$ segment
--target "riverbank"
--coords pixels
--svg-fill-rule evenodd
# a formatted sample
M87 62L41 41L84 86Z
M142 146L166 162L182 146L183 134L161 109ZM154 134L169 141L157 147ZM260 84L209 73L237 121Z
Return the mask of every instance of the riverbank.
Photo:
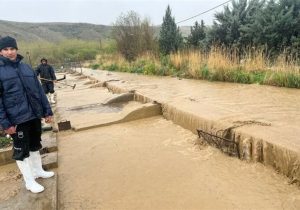
M207 55L200 52L188 51L190 52L180 52L159 58L153 55L146 55L139 57L134 61L130 62L126 61L122 56L115 54L99 54L95 62L88 67L95 69L106 69L113 72L121 72L136 73L146 75L168 76L172 76L189 79L193 79L236 83L249 84L256 84L274 86L293 88L300 88L300 68L296 61L292 62L288 62L279 56L277 60L272 62L270 61L260 53L257 53L248 58L241 61L237 59L236 55L229 55L221 50L217 49L212 51Z

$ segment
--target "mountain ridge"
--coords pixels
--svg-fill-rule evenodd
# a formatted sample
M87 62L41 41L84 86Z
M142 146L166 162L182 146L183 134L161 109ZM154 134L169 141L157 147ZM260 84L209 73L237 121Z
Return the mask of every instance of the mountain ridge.
M114 26L106 25L101 25L89 23L80 23L58 22L43 22L39 23L21 22L10 21L4 20L0 20L0 36L5 36L9 35L15 37L19 41L33 42L38 41L58 42L67 39L76 39L96 41L107 39L111 38L111 32ZM184 36L186 36L189 34L190 26L184 26L179 28ZM155 31L156 36L158 36L160 27L158 26L153 26Z
M92 40L96 40L109 38L113 26L99 25L87 23L74 23L60 22L38 23L18 22L12 21L0 20L0 36L4 36L9 35L15 37L19 41L30 41L32 42L37 41L41 41L58 42L65 39L73 39Z

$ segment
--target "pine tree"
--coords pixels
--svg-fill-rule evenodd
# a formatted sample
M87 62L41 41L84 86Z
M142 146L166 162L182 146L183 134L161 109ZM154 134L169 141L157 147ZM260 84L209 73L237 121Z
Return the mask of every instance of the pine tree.
M226 6L223 12L215 13L216 20L212 28L208 33L210 43L218 43L226 46L237 47L237 49L242 49L248 46L266 46L270 55L276 55L284 50L288 53L293 53L299 56L300 52L300 0L236 0L232 2L232 7Z
M269 0L265 5L261 11L255 16L254 21L245 28L244 29L246 36L252 37L253 44L257 46L261 45L265 45L271 55L275 55L279 53L284 49L289 49L290 52L295 52L295 49L299 51L300 37L299 33L300 29L300 0Z
M227 46L231 46L241 48L251 44L251 39L252 35L249 37L247 33L249 33L249 27L253 22L255 18L254 18L261 8L263 4L264 0L240 0L238 1L232 1L232 7L226 6L224 7L224 11L215 14L216 21L215 21L211 31L213 41L219 43L224 44Z
M247 11L247 15L246 13L244 24L241 25L240 29L240 33L241 37L240 38L240 42L243 47L250 46L256 46L258 42L258 41L261 37L261 33L260 32L262 29L261 25L258 23L257 18L263 16L264 10L266 4L266 0L252 0L248 2Z
M168 6L165 15L163 18L163 22L160 30L159 39L159 44L160 52L165 55L170 54L170 53L175 51L175 52L181 47L183 40L182 36L175 22L175 20L171 15L171 10L169 4Z
M277 28L278 30L276 31L279 37L278 41L282 44L276 47L280 47L286 49L288 53L296 53L300 57L300 23L300 1L298 0L279 0L278 5L278 12L279 14Z
M196 21L194 26L192 27L191 28L191 32L187 39L187 45L195 48L199 48L201 45L201 41L206 37L204 21L202 19L201 21L201 25Z

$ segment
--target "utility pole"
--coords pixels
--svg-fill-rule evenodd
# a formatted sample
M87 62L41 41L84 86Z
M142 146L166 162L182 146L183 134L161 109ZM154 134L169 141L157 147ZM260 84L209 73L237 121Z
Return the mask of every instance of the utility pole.
M79 54L77 54L77 61L79 64L79 66L81 74L82 76L82 68L79 56Z
M30 66L32 67L31 59L30 54L30 52L28 51L26 52L29 62Z
M102 48L102 41L100 36L99 41L99 50L103 49Z

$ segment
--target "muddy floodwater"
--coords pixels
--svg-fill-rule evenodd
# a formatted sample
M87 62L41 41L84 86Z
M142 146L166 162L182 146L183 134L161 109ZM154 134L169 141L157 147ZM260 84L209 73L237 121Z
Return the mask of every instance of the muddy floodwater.
M274 147L266 147L262 149L264 164L253 161L243 161L226 155L215 148L207 145L195 134L196 128L202 127L213 128L213 122L220 122L222 128L245 122L255 122L238 128L236 130L252 134L258 139L282 146L297 153L300 147L299 138L300 130L298 126L300 119L300 99L296 96L300 90L282 89L253 85L249 86L167 78L149 77L89 70L85 69L84 73L103 82L107 81L105 87L91 88L85 84L90 79L76 80L75 76L68 76L70 84L77 83L78 90L62 89L57 91L58 95L57 114L62 118L71 119L72 124L98 123L112 116L120 115L128 106L132 108L142 106L135 100L109 111L103 111L102 102L121 90L134 91L138 100L146 102L148 97L162 104L162 115L144 119L76 132L59 133L58 145L59 149L58 187L59 209L156 209L160 210L175 209L300 209L300 188L281 173L277 173L270 165L283 167L288 166L287 173L298 173L298 165L293 163L289 152L269 149ZM195 120L195 116L200 117L200 121Z
M300 90L254 85L247 85L209 82L167 77L152 77L86 69L82 69L84 74L67 74L67 79L56 85L57 102L54 107L56 123L70 120L72 130L65 131L59 130L57 123L52 125L57 133L58 157L57 182L53 180L54 196L57 184L58 210L100 210L104 209L129 210L207 209L266 210L300 210L300 200ZM15 164L9 164L0 167L0 203L16 197L24 188L21 176ZM196 135L198 129L217 134L226 130L224 137L235 145L236 157L230 157L214 147L207 144L208 140L204 140Z
M230 127L236 122L254 121L268 124L271 126L260 126L259 124L251 126L244 126L239 129L249 133L258 138L267 139L281 146L291 149L300 153L300 90L259 85L255 84L249 85L218 82L211 82L199 80L180 79L168 77L154 77L123 73L110 72L84 69L84 73L102 81L119 80L111 82L112 85L129 90L135 90L142 95L193 114L201 116L201 118L211 121L216 121Z
M84 74L101 81L107 81L107 87L114 91L135 91L137 98L141 101L149 101L154 100L162 104L163 112L163 116L168 119L195 133L198 128L211 132L217 132L229 129L232 134L229 138L233 141L238 142L241 156L240 158L262 163L275 169L280 173L289 177L295 182L300 183L300 95L300 89L293 89L273 87L254 84L250 85L229 83L213 82L166 77L155 77L96 70L84 69Z
M74 133L65 133L59 137L59 183L58 187L59 209L198 209L300 209L300 191L296 186L288 184L288 179L275 173L272 169L266 167L261 164L250 164L228 156L209 146L199 145L198 137L191 132L160 117L151 118Z

